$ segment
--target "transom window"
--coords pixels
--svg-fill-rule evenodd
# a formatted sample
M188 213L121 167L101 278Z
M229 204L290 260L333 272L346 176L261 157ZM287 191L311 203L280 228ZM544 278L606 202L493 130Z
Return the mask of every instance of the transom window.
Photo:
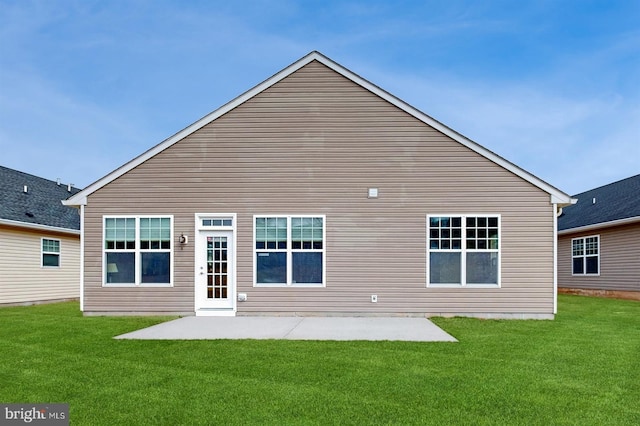
M172 256L172 217L150 217L105 217L104 222L104 279L106 284L171 284Z
M572 239L572 275L599 275L599 236L590 236L586 237L576 238Z
M231 218L206 218L201 220L202 222L202 227L231 227L233 224L233 219Z
M256 216L254 220L255 255L255 285L324 285L325 255L325 216Z
M44 267L60 267L60 240L54 239L48 239L42 238L41 257L41 265Z
M428 285L500 285L499 265L500 251L499 247L500 233L500 216L480 216L448 215L446 216L428 216L427 220L428 246Z

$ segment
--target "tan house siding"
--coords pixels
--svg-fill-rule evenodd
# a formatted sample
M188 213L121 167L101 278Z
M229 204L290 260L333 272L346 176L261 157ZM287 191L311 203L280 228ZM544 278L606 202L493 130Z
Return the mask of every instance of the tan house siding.
M150 311L194 312L194 243L174 249L174 288L144 288L102 287L102 215L166 214L174 216L174 235L194 235L195 213L237 213L237 292L247 293L248 301L238 303L238 314L298 312L371 313L505 313L553 314L553 234L554 208L547 193L441 133L318 62L312 62L91 194L85 209L85 312ZM426 218L428 214L501 214L501 288L426 288ZM253 214L326 214L326 288L277 288L253 287ZM379 199L367 199L369 187L379 188ZM370 303L371 294L378 294L378 303Z
M79 298L80 258L80 237L41 231L26 230L21 228L0 225L0 304L16 304L75 298ZM60 240L60 267L42 267L41 250L42 238L47 238Z
M581 233L565 234L559 238L558 283L559 287L592 290L627 291L633 291L640 292L640 225L636 223L622 226L608 227ZM600 241L600 276L572 276L572 263L571 242L574 238L599 235Z

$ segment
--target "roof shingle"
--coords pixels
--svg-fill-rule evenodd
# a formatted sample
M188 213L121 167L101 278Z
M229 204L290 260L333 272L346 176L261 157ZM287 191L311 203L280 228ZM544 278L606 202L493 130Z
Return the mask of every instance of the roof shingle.
M60 185L56 182L11 169L0 165L0 219L15 221L31 224L35 224L76 230L80 230L80 218L77 209L65 206L60 202L81 190L72 187L69 193L67 185ZM26 185L27 192L23 192Z
M572 196L578 199L577 204L563 208L563 213L558 219L558 227L559 231L635 217L640 217L640 174Z

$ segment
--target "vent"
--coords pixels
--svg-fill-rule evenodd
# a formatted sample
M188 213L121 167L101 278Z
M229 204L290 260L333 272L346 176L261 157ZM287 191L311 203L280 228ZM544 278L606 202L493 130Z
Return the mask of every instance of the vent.
M23 187L23 193L28 193L28 187L29 186L25 185Z

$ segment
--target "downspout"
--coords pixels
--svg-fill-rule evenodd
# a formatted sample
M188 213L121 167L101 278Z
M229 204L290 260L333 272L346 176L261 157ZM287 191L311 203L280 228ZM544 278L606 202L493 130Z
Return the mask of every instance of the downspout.
M84 222L85 205L81 203L80 208L80 284L80 311L84 313L84 256L85 252L84 247L85 242L84 233Z
M558 204L554 203L553 206L554 211L553 224L553 314L556 315L557 313L557 303L558 285L557 287L558 272L557 267L558 269L558 229L557 222L558 218L562 213L562 207L558 207Z
M568 200L552 195L551 198L551 202L553 206L553 265L553 293L554 291L553 300L553 314L557 315L558 305L557 297L558 293L558 218L563 214L563 207L573 205L577 203L579 199L568 197Z

